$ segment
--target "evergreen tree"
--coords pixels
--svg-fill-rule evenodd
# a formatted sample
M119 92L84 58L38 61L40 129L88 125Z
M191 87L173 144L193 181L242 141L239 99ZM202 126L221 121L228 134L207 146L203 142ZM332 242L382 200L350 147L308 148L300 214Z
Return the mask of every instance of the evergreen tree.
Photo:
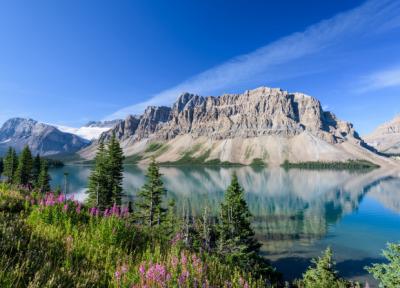
M108 174L108 168L107 157L103 141L99 145L97 153L95 159L95 163L92 169L90 177L89 176L88 191L89 195L88 200L88 204L92 206L96 206L102 210L110 206L112 202L111 197L112 199L111 191L109 190L108 179L107 172Z
M4 169L3 158L0 158L0 179L2 175Z
M50 184L50 180L51 180L50 176L48 172L48 162L44 159L42 159L41 162L40 168L40 172L38 176L37 183L37 188L43 193L50 192L51 189Z
M159 167L154 158L153 159L148 168L146 176L147 181L138 194L137 206L138 216L142 223L150 227L158 225L164 220L163 217L165 213L165 209L162 206L162 199L166 192L162 181L160 172L159 171Z
M3 161L4 161L4 176L6 176L9 183L14 183L15 179L15 173L17 169L18 163L18 158L15 149L14 149L11 147L9 147L6 155Z
M166 236L170 238L171 237L173 237L178 230L179 225L179 221L177 216L176 213L176 209L175 202L172 198L168 203L168 207L166 213L165 220L163 224L165 231Z
M309 267L307 271L303 275L303 279L299 281L295 281L295 286L301 288L327 288L325 287L336 288L359 287L357 284L354 284L340 278L335 270L335 263L332 258L333 254L331 249L327 248L322 256L312 260L314 267Z
M25 146L20 155L18 161L18 166L15 175L16 183L22 185L30 185L32 180L32 173L33 161L31 152L28 146Z
M387 263L374 264L370 267L366 267L367 271L371 273L375 279L377 279L380 283L380 287L384 287L391 288L400 287L400 244L389 243L387 250L383 250L383 256L387 259Z
M121 199L123 192L123 186L122 188L123 180L123 162L124 158L123 151L116 137L114 132L113 134L107 148L107 167L109 184L109 188L111 192L111 202L114 204L121 205Z
M247 271L253 271L261 258L257 255L261 246L255 238L255 233L252 228L250 220L251 216L246 202L244 198L244 191L238 182L237 176L234 174L230 184L225 193L224 201L221 205L220 217L218 227L219 236L218 243L218 252L229 262L237 265Z
M42 162L41 158L39 154L37 154L33 161L32 172L32 180L35 187L39 185L37 185L39 179L39 175L41 171L41 167L42 163L40 162ZM41 187L36 187L39 188Z

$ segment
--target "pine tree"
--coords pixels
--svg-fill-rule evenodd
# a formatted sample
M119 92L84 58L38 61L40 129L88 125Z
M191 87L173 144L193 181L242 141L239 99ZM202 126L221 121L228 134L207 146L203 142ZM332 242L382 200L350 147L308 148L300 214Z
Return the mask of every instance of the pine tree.
M153 159L148 168L146 176L147 181L138 194L137 206L138 216L141 220L143 224L152 227L160 224L164 219L165 210L162 206L162 199L166 192L162 181L160 172L159 171L159 167L154 158Z
M337 271L335 271L335 263L332 258L333 254L331 249L327 248L322 256L312 260L314 267L309 267L307 271L303 274L303 279L295 282L296 286L300 288L324 288L328 287L332 288L336 288L357 287L356 285L353 285L349 282L339 277Z
M37 179L37 187L40 191L42 193L50 192L51 189L50 184L50 180L51 180L50 176L48 172L48 162L42 158L40 168L40 172Z
M0 180L2 175L4 169L3 158L0 158Z
M375 279L380 282L380 287L384 287L391 288L400 287L400 244L394 243L389 243L387 249L383 251L383 255L387 260L385 263L373 264L372 267L366 267L367 271L371 273Z
M96 206L102 210L110 206L112 201L111 198L111 191L109 190L108 179L107 172L108 174L108 168L107 157L103 141L99 145L97 153L95 159L95 163L92 169L91 174L89 178L88 191L89 195L88 200L88 204L92 206Z
M15 175L16 183L22 185L30 185L32 180L32 173L33 161L31 152L28 146L25 146L20 155L18 161L18 166Z
M11 147L9 147L6 155L4 159L4 176L6 176L9 183L14 183L15 179L15 173L17 169L18 163L18 158L15 149L14 149Z
M108 158L107 162L108 170L109 188L111 192L111 202L114 204L121 205L121 198L123 194L123 162L124 158L123 151L116 137L114 132L107 147L107 158Z
M168 203L168 206L165 217L165 220L163 224L165 231L165 235L170 238L170 237L174 236L178 229L179 225L179 221L176 215L176 209L175 202L172 198Z
M39 175L41 171L41 167L42 163L40 162L42 162L41 158L39 154L37 154L33 161L32 174L33 183L35 187L39 188L41 188L36 186L38 186L37 184L39 179Z
M244 198L244 191L238 182L237 176L234 173L231 183L225 193L224 201L221 205L220 217L218 227L219 236L218 243L218 252L229 262L236 264L246 271L250 271L254 270L254 265L259 262L260 258L258 255L259 250L261 246L255 238L255 233L252 228L250 220L251 216L246 202Z

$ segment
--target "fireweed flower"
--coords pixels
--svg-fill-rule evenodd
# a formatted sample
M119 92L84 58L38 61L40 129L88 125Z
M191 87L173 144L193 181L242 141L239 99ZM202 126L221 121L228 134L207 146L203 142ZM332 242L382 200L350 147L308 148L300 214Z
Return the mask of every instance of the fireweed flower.
M79 203L76 208L76 213L79 214L80 214L81 210L81 206Z
M184 252L182 250L181 255L181 263L184 267L187 263L187 258Z
M139 271L142 276L146 273L145 265L143 264L141 264L139 268Z
M174 269L176 268L179 262L179 261L178 257L174 256L173 256L171 260L171 263Z
M67 212L68 210L68 204L64 204L63 209L64 212Z
M127 265L124 264L123 266L122 264L121 271L123 274L127 273L128 269Z
M186 271L182 271L181 275L179 277L178 281L180 286L181 286L186 282L189 277L189 273L186 269Z

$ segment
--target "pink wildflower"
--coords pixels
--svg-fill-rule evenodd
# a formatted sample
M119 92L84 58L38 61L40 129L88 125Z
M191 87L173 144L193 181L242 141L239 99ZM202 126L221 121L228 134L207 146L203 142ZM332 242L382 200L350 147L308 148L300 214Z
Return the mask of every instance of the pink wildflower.
M144 264L141 264L139 268L139 271L142 276L146 273L146 270Z

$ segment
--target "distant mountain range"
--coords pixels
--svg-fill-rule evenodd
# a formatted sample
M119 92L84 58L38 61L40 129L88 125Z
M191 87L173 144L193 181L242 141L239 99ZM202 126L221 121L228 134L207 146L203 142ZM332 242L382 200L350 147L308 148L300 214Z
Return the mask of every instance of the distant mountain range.
M29 146L34 154L38 153L43 156L60 155L65 155L72 154L89 145L91 140L97 137L103 132L108 130L119 121L103 122L91 122L80 128L58 127L36 121L32 119L18 118L12 118L5 122L0 129L0 155L5 153L9 146L14 147L18 152L22 150L25 145Z
M331 112L323 110L319 100L301 93L290 93L280 89L261 87L241 94L227 94L217 97L210 96L206 97L188 93L183 93L171 107L149 106L142 115L136 116L131 115L103 134L89 146L78 152L83 158L93 159L99 141L107 141L114 132L121 143L125 153L140 162L147 163L151 157L155 157L157 161L171 163L233 163L250 164L254 162L263 162L273 165L278 165L287 160L291 162L322 161L346 161L352 159L367 160L382 166L393 164L393 160L377 155L360 137L351 123L340 120Z
M383 124L370 134L364 137L366 142L370 145L374 147L380 152L388 154L393 154L400 155L400 115L395 117L395 118L388 122Z
M230 163L251 164L256 162L271 165L280 165L286 160L291 162L326 161L344 162L350 160L366 160L382 166L399 164L397 162L375 152L400 153L400 117L382 126L363 140L358 134L351 123L339 119L332 113L324 110L317 99L301 93L292 93L276 88L261 87L241 94L226 94L217 97L183 93L171 107L161 106L149 106L142 115L129 115L126 119L101 122L92 121L79 128L49 125L30 119L14 118L7 121L0 130L0 153L10 145L20 150L28 144L34 152L43 155L51 155L76 153L84 159L93 159L100 141L107 142L114 132L120 142L127 157L146 164L154 156L158 162L169 163L208 163L219 164Z

